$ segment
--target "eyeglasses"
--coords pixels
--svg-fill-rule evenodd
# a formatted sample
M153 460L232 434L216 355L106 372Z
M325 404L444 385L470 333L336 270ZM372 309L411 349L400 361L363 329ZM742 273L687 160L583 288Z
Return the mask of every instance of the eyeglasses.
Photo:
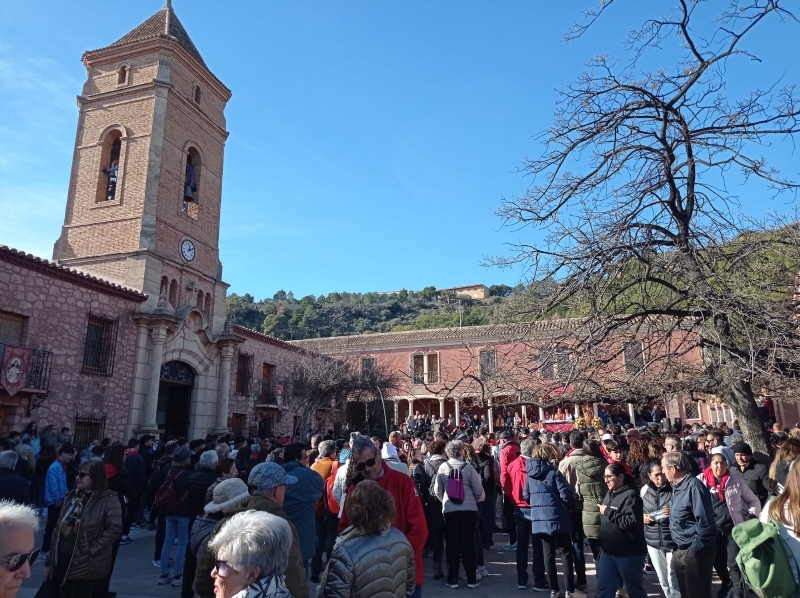
M362 463L356 463L354 466L357 471L362 471L366 469L368 467L372 467L374 466L376 462L376 458L372 458Z
M225 577L229 576L233 572L235 572L235 569L229 565L228 561L224 560L215 560L215 567L217 571L218 576Z
M603 476L604 480L608 480L613 479L617 477L616 475L605 475Z
M76 473L77 477L82 479L85 477L91 475L87 472L80 472L80 471Z
M9 572L15 572L21 569L27 561L31 565L33 565L37 558L41 550L37 549L28 553L15 555L9 558L4 559L0 559L0 562L6 563L6 567Z

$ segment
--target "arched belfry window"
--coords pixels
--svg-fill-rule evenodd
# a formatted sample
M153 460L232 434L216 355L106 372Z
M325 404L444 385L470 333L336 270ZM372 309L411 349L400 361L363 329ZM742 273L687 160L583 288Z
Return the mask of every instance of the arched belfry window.
M118 200L118 190L120 179L120 159L122 148L122 133L117 130L111 130L101 144L101 156L100 171L98 180L97 197L97 203Z
M117 74L117 84L120 85L127 83L128 75L128 68L125 64L119 67Z
M178 297L178 284L176 280L172 279L170 283L169 290L169 302L173 307L177 307Z
M189 147L186 154L186 158L183 185L183 193L182 197L183 203L183 207L182 211L186 213L193 219L197 219L198 211L198 203L200 199L200 188L202 169L202 163L201 156L195 147Z
M202 93L201 88L197 85L195 85L194 90L194 102L199 105L201 102L202 97Z

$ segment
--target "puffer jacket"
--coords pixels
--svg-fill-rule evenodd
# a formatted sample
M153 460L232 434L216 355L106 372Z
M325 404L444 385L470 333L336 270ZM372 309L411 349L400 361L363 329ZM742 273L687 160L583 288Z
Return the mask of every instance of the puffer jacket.
M225 517L219 521L212 532L212 536L217 533L228 519L237 513L252 510L267 512L282 518L289 523L293 537L288 566L285 573L286 584L293 598L308 598L309 593L299 540L295 526L281 506L260 495L246 497L238 506L223 511ZM215 555L209 550L205 550L198 560L194 584L195 593L202 598L215 598L214 579L210 576L215 564Z
M604 472L607 464L605 459L591 456L585 456L574 465L577 477L582 511L582 520L584 532L587 538L597 539L600 535L600 514L598 506L606 495L608 490L603 478Z
M200 557L204 551L211 533L221 517L208 518L210 517L197 517L193 523L190 531L189 546L189 550L194 554L196 559Z
M206 494L210 486L217 481L217 475L214 469L208 468L203 468L191 473L186 479L188 490L188 494L185 503L186 509L190 516L199 516L203 514L206 503Z
M84 507L80 522L77 528L76 544L64 580L83 580L87 581L103 579L111 574L112 560L112 547L115 541L122 536L122 516L120 503L117 493L110 489L92 493ZM54 571L59 559L65 557L59 552L60 530L63 521L64 511L62 507L57 526L53 532L51 550L45 564ZM64 506L69 505L76 493L73 489L64 499Z
M643 504L644 514L649 514L658 511L671 504L673 496L673 490L671 484L667 482L659 489L649 480L641 489L640 494ZM665 517L644 525L645 540L648 546L668 551L675 550L677 546L672 538L669 526L669 518Z
M434 488L436 495L442 503L443 513L466 511L478 511L478 503L486 499L480 476L472 465L458 459L448 459L445 465L440 466L435 479ZM464 501L459 504L452 502L447 494L448 476L453 469L460 469L464 488Z
M527 478L523 492L523 498L531 507L532 533L537 534L558 535L571 534L572 528L569 507L573 502L573 494L563 475L552 467L547 461L537 458L526 459Z
M319 586L318 598L404 598L412 595L416 586L415 558L413 550L405 535L395 528L391 528L379 535L358 535L350 538L346 537L353 532L353 528L348 528L337 541L332 552Z

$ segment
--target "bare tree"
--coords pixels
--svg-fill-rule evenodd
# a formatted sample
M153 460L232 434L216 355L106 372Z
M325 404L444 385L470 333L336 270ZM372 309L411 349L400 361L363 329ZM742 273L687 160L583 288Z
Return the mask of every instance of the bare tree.
M739 198L731 189L740 184L746 193L768 195L789 192L793 200L799 184L770 166L761 154L761 145L792 137L800 130L800 109L793 86L774 83L733 99L726 87L726 78L739 61L759 60L744 44L755 30L771 27L771 36L797 34L776 27L798 23L780 0L732 0L714 23L702 20L699 0L680 0L673 14L647 21L627 36L628 63L616 62L604 55L593 58L585 72L561 93L552 126L540 136L545 149L540 157L525 162L522 170L534 179L523 197L504 199L497 213L512 227L539 226L548 233L542 242L514 244L511 255L490 260L495 265L526 264L534 280L552 279L559 283L557 291L527 316L541 318L567 313L582 317L584 324L572 347L578 356L595 355L609 360L621 352L620 337L629 334L671 347L651 368L665 375L647 382L652 391L700 391L721 396L737 413L746 438L763 452L768 446L753 393L766 381L795 375L800 340L796 324L796 279L799 261L795 217L760 223L741 216ZM567 36L579 37L614 6L606 0ZM655 70L647 69L665 46L681 55L676 62ZM702 367L683 372L690 355L697 355Z
M308 350L290 368L288 376L288 390L291 406L297 418L294 434L299 433L305 427L312 427L313 418L319 409L330 409L341 416L346 413L346 405L348 401L368 402L382 401L383 395L398 387L398 374L373 362L364 363L358 355L333 357L325 355L318 351Z

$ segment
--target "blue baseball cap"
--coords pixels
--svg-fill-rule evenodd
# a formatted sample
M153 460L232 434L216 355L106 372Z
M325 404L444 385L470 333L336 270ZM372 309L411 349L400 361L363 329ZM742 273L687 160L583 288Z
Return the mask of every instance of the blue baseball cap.
M284 484L293 484L297 482L299 478L287 474L283 467L279 464L274 462L262 462L254 467L251 471L248 478L248 485L259 491L264 490L268 490Z

